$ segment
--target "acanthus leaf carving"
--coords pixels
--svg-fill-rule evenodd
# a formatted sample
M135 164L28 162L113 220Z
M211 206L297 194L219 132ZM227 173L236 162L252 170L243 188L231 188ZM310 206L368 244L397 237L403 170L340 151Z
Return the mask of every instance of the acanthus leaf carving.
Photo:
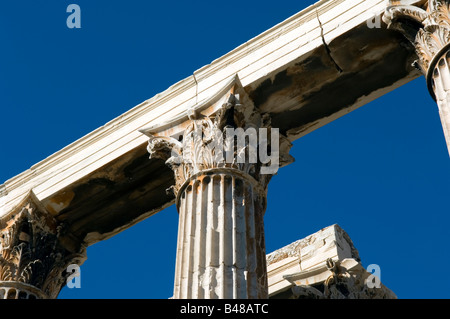
M450 4L448 0L433 0L425 1L403 0L390 0L383 16L383 20L388 24L388 28L402 32L404 35L414 46L419 59L417 63L424 74L427 74L433 61L439 54L450 42Z
M332 273L324 282L318 283L312 286L302 284L293 286L291 290L293 294L291 299L326 299L397 299L397 296L389 289L380 283L379 286L370 287L367 282L372 274L365 270L360 263L355 260L349 259L341 261L334 261L330 258L326 262L328 270ZM349 269L341 266L342 262L347 262L353 266Z
M163 159L167 165L173 170L175 178L175 184L172 189L176 195L184 182L197 173L207 170L218 168L224 168L235 169L252 177L259 182L265 189L272 175L273 174L261 174L261 169L269 164L255 160L261 146L271 149L271 142L276 139L281 146L277 152L277 161L283 166L293 162L293 158L288 154L292 145L287 138L280 134L272 139L272 130L270 116L259 112L245 94L244 90L239 91L236 89L227 95L224 103L210 114L204 114L192 108L187 111L188 117L187 124L183 124L184 130L178 139L143 130L150 138L147 149L151 158ZM261 129L266 130L264 136L260 135ZM265 144L260 141L265 140Z
M56 298L60 290L65 283L65 270L70 263L82 264L86 258L84 249L78 254L71 254L58 244L59 230L61 226L48 213L44 211L34 194L31 192L22 203L6 217L1 220L0 243L0 282L22 283L33 287L41 292L39 297Z

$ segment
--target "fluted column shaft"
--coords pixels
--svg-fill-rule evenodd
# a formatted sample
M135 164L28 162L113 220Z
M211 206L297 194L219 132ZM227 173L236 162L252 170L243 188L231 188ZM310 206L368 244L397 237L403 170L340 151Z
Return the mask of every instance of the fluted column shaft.
M417 68L421 70L426 77L428 89L432 97L436 100L448 150L450 155L450 70L449 66L450 58L450 0L430 0L426 1L416 0L389 0L383 19L389 28L401 32L411 43L414 47L418 58L414 64Z
M46 299L49 297L39 289L31 285L25 284L27 283L18 282L4 281L0 281L0 299Z
M272 126L270 116L262 113L254 105L236 76L222 89L210 98L188 109L185 114L167 122L140 131L150 137L147 149L151 159L162 159L174 173L174 185L169 189L174 193L179 214L179 225L174 290L174 298L181 299L191 298L204 299L242 299L267 298L268 294L263 217L266 209L266 198L268 183L279 168L294 162L288 151L292 144Z
M440 118L442 125L447 146L450 154L450 51L447 50L440 58L438 58L433 70L430 73L429 77L430 85L434 93L436 101L438 106Z
M265 207L265 196L258 184L252 177L244 174L235 169L213 169L195 175L187 181L180 190L177 204L180 215L175 279L174 298L189 298L202 299L229 298L240 299L267 298L267 281L265 257L264 225L263 218Z

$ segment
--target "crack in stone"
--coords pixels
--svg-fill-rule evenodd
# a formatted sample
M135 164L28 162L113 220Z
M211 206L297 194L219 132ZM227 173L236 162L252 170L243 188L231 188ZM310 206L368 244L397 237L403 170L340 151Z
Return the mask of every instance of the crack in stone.
M321 35L322 41L324 45L326 51L331 61L335 66L338 72L341 73L343 72L342 68L340 67L334 59L331 54L331 51L328 45L325 40L324 36L324 32L322 24L319 18L319 15L316 7L316 12L317 20L318 20L321 31Z
M196 98L195 104L197 105L198 101L198 82L195 75L195 72L193 72L193 78L195 82L196 88L195 98Z

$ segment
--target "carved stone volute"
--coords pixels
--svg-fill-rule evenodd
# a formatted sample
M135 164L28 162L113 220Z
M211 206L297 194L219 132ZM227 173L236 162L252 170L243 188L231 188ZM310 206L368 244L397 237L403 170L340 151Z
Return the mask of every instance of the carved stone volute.
M437 62L449 49L450 37L450 2L447 0L431 0L427 1L407 0L390 0L384 15L383 20L388 24L388 28L400 31L415 47L418 58L415 65L426 75L429 89L433 98L436 98L431 85L432 77L432 73Z
M229 88L219 100L215 107L200 105L187 110L183 129L178 136L164 136L159 128L146 129L141 131L150 137L147 149L151 158L163 159L168 166L173 170L175 178L174 193L177 194L182 185L192 176L202 171L218 168L225 168L234 169L250 176L260 183L264 190L277 169L295 161L288 153L292 145L287 138L272 128L270 117L256 109L236 77L228 86ZM271 162L263 163L257 157L262 154L261 146L273 152L272 156L276 156L276 169L271 175L264 172L271 165L275 164ZM246 139L241 141L236 137L237 133L244 133ZM209 112L201 112L206 107ZM277 149L272 145L276 142Z
M0 220L1 227L0 236L0 299L56 298L61 289L65 285L67 276L66 270L69 264L82 264L86 258L84 250L77 254L70 253L58 243L58 239L62 225L46 212L32 192L12 211Z
M268 289L263 218L266 208L268 182L279 168L293 161L289 153L291 144L276 128L272 128L269 115L260 113L247 94L236 76L219 92L167 122L140 131L150 137L148 149L151 158L163 159L174 172L175 184L172 188L176 196L176 203L179 214L179 224L174 291L174 299L192 298L259 299L268 297Z
M415 0L390 0L384 14L383 19L388 25L388 28L402 32L409 41L414 45L418 60L414 62L415 67L421 70L426 77L427 87L431 96L437 103L440 117L449 153L450 155L450 81L448 80L450 77L450 0L431 0L427 1L423 0L419 1Z

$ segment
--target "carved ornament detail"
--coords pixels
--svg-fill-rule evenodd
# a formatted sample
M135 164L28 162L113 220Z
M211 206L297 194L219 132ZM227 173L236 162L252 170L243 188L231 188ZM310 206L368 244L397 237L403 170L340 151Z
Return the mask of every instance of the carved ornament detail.
M351 269L347 269L331 259L326 260L327 269L332 273L324 282L318 285L296 285L291 288L292 294L291 299L397 299L397 296L390 290L380 283L379 287L369 287L366 280L370 280L371 273L367 272L362 266L355 267Z
M254 178L265 188L276 170L271 174L265 174L269 166L283 167L294 160L289 154L289 150L292 145L278 130L271 127L271 118L266 114L261 114L254 106L242 90L237 94L238 88L226 94L225 102L209 114L205 114L193 108L188 111L184 129L178 137L166 136L149 131L144 132L150 137L147 149L151 158L163 159L168 166L173 170L175 177L174 193L177 194L182 185L191 177L196 174L210 169L221 168L235 169Z
M390 0L384 15L383 20L388 24L388 28L402 32L409 41L415 46L418 57L417 66L421 69L424 74L427 74L433 61L440 55L440 51L444 50L450 42L450 2L447 0L431 0L427 1L407 0Z
M71 254L58 244L58 238L61 228L55 220L43 210L34 195L30 193L26 200L19 205L15 211L8 215L8 219L1 220L0 243L0 282L15 282L33 286L41 291L47 298L56 298L60 290L64 285L68 275L65 270L69 264L82 264L86 258L84 253L76 254Z

